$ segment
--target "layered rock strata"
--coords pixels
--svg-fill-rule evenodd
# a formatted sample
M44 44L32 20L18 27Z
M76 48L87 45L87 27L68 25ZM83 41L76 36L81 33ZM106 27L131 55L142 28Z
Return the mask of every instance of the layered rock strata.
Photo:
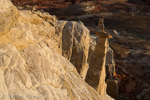
M101 32L101 30L100 30L96 32L97 38L96 43L90 43L93 45L97 44L96 45L94 49L93 46L90 46L91 50L90 48L88 63L89 61L89 68L86 79L86 82L97 90L100 95L102 96L106 95L106 90L107 86L105 82L106 78L107 78L106 75L107 73L108 77L109 78L113 78L114 70L115 72L113 57L113 53L110 48L109 46L108 39L109 38L111 38L111 36L105 32ZM106 60L106 58L107 56L108 60ZM110 59L109 57L110 55Z
M10 1L4 0L0 0L0 36L1 36L6 33L10 31L13 26L15 22L16 20L17 22L18 11L16 7L14 6L13 5Z
M102 38L100 37L98 38L97 39L97 43L94 51L92 55L91 56L89 64L90 67L89 68L86 79L86 82L97 90L100 95L103 96L106 94L106 86L105 79L106 75L105 68L105 63L107 50L107 46L108 42L107 38L103 37Z
M76 70L83 69L87 62L88 48L88 36L89 32L81 22L55 22L54 17L46 13L42 13L27 11L23 10L18 12L18 10L13 6L9 0L2 0L0 1L1 21L0 26L2 30L0 32L0 76L1 80L0 85L0 94L2 97L1 99L10 100L14 99L15 100L21 99L22 100L79 100L103 100L107 99L112 100L108 95L103 96L103 98L90 86L84 82L81 78L82 74L84 77L87 76L80 71L80 76ZM70 46L66 47L66 41L73 42ZM72 52L70 57L65 51ZM71 62L72 60L72 64L65 58L69 57ZM5 12L8 16L3 16ZM10 19L9 24L6 19ZM68 36L72 36L74 38L66 37ZM65 26L63 27L58 27L60 25ZM70 29L69 25L73 25ZM10 11L14 12L16 13L10 13ZM7 14L12 14L10 16ZM77 67L75 68L73 64ZM61 56L64 55L65 57Z

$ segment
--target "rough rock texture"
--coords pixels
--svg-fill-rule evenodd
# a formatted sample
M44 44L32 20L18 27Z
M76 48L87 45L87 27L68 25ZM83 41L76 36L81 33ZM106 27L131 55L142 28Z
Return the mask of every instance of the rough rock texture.
M89 50L88 59L88 63L89 63L92 55L94 51L96 45L96 41L97 37L95 36L90 36L89 43Z
M112 49L108 46L107 49L106 62L106 79L112 79L114 77L115 69L114 55L114 53Z
M118 82L119 81L115 80L108 79L107 82L107 90L106 90L108 94L109 95L116 100L118 100ZM121 98L120 100L122 100Z
M10 31L10 30L13 26L15 21L16 21L18 13L18 11L16 7L14 6L13 5L10 1L6 0L0 0L0 36L1 36L9 31Z
M112 79L114 75L115 69L114 54L113 50L109 47L109 43L107 46L106 61L106 66L105 64L106 72L106 79ZM96 42L97 38L95 35L91 35L89 41L90 39L89 45L90 43L89 48L88 63L90 63L91 56L92 56L96 46Z
M0 95L6 100L37 100L37 99L42 100L99 100L112 99L107 95L102 98L100 96L96 91L82 80L75 67L64 57L60 55L63 50L61 50L61 44L59 39L61 39L61 35L58 35L62 29L62 28L55 27L55 20L53 16L44 13L25 11L21 10L19 13L17 21L12 21L14 24L14 26L7 26L7 22L3 23L0 23L1 28L5 28L9 30L3 34L5 31L0 31L0 34L4 35L0 36L0 80L1 78L0 87ZM80 48L84 48L86 49L85 45L79 45L82 44L88 42L88 36L86 37L88 34L88 31L83 29L83 25L80 21L77 25L76 22L66 22L69 23L74 23L74 34L70 33L75 38L69 38L74 40L72 48L77 48L72 50L72 54L76 54L75 50L79 50L80 58L84 61L81 63L86 63L87 57L85 57L85 53L88 53L88 49L87 51L83 49L84 51ZM11 7L13 5L7 0L0 2L0 4L4 5L6 1ZM8 12L4 6L3 11L1 8L1 12L5 11L6 14ZM68 28L67 23L65 28L64 28L63 32L68 33L64 31ZM10 16L16 16L16 13L14 13ZM80 64L80 60L74 63ZM80 37L80 33L85 33ZM71 61L77 60L77 58L73 58L75 59ZM62 43L62 49L64 46ZM72 55L70 59L73 59ZM77 54L76 57L79 57ZM3 19L3 15L1 19ZM11 25L11 18L10 23Z
M106 85L105 80L109 78L110 79L112 79L114 75L115 67L113 52L111 48L110 49L109 44L107 38L103 37L96 37L95 35L91 35L93 36L90 36L90 40L89 53L88 64L89 62L89 68L86 79L86 82L97 90L101 96L104 96L106 93Z
M77 70L80 74L80 75L83 79L83 80L85 79L88 68L89 67L87 62L88 58L89 44L89 30L84 26L82 22L68 22L65 26L63 31L63 35L62 40L63 38L62 44L63 42L62 48L63 52L63 56L65 56L67 51L71 50L70 53L71 54L68 58L71 62L76 68ZM68 47L69 42L70 44L69 48L65 48ZM73 28L70 28L71 27Z
M46 45L42 45L38 44L37 45L31 44L28 48L20 50L20 51L16 49L17 48L12 45L8 44L4 45L0 45L0 54L1 55L0 59L1 71L0 69L1 75L1 95L6 95L4 96L18 94L16 95L22 96L22 100L27 100L32 98L24 96L29 95L33 95L37 96L42 95L42 97L38 97L42 100L63 100L61 99L70 100L81 100L85 99L85 100L89 99L90 100L95 99L93 100L97 100L101 99L97 92L80 79L80 77L78 74L76 70L70 62L52 50L47 47ZM31 99L34 100L36 99Z
M89 30L84 26L82 22L78 22L72 21L69 22L65 21L57 21L56 24L56 32L55 36L54 36L57 41L59 45L60 50L62 50L61 52L63 56L69 60L76 68L82 79L84 80L86 76L88 68L89 68L87 61L88 59L89 43ZM57 40L56 38L57 36Z
M10 44L10 43L12 44L19 49L23 49L28 47L29 44L38 44L38 42L42 42L44 43L52 49L55 48L55 43L52 43L51 39L50 41L51 35L55 34L55 27L53 26L49 23L43 19L39 17L38 16L38 15L31 13L33 12L27 11L20 11L18 18L18 20L15 24L15 25L11 30L11 31L6 34L4 34L4 35L0 37L0 40L4 40L2 41L0 41L0 44Z
M91 56L89 64L90 67L89 68L86 79L86 82L97 90L100 95L103 96L106 94L106 86L105 79L106 75L105 70L105 64L106 58L107 48L108 42L107 38L99 37L97 39L97 43L93 53Z

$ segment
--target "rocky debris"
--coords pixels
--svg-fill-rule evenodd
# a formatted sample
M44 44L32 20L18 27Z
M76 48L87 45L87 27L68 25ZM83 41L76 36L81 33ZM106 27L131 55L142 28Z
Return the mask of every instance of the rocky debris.
M15 25L10 27L6 25L8 22L0 23L1 28L5 27L7 31L4 35L4 31L0 31L0 47L0 76L1 80L0 85L0 93L4 98L8 100L12 99L31 100L37 100L35 99L44 100L114 100L103 92L106 91L105 76L105 63L103 66L101 75L100 79L102 79L99 86L98 91L96 91L82 80L80 75L84 75L82 74L79 75L76 69L73 64L79 65L80 69L84 69L82 67L87 64L88 53L89 45L88 47L89 39L89 30L80 22L55 21L51 15L46 14L46 19L43 12L42 16L30 11L23 10L18 12L18 16L13 12L11 16L15 16L19 18L15 21L12 19L10 19L10 23ZM69 39L73 41L71 51L73 56L70 57L70 61L74 61L74 63L72 64L64 57L61 55L69 54L64 51L70 51L64 47L69 48L66 43L67 43L65 39ZM15 7L7 0L0 2L1 8L0 10L3 14L4 11L7 15L7 8ZM49 20L55 24L53 26L49 21ZM102 94L103 97L100 96L99 93ZM4 97L9 96L8 99ZM70 28L69 25L73 25ZM10 18L10 16L5 16L7 17ZM100 38L99 42L102 40ZM66 37L71 36L73 37Z
M150 87L146 89L142 89L144 90L138 95L137 96L138 100L140 100L150 91Z
M149 86L145 84L149 84L149 66L148 62L149 56L149 43L146 41L138 38L133 35L131 35L127 32L122 33L120 30L119 34L123 36L116 36L112 42L114 43L109 45L113 48L113 49L115 53L116 72L118 74L122 77L118 78L119 82L119 94L121 95L125 95L123 96L128 97L132 100L133 99L139 99L147 100L145 99L149 98L149 91L143 91L149 88ZM121 52L120 53L120 54L117 53ZM129 35L131 36L126 36ZM115 44L117 43L118 45Z
M119 35L119 33L115 30L113 30L114 35Z
M106 83L107 83L107 90L106 90L108 94L109 95L116 100L120 100L118 98L118 82L119 81L115 80L108 79Z
M144 5L135 5L138 2L142 0L135 0L75 0L77 3L74 5L81 5L78 3L82 3L87 4L86 2L93 2L89 5L91 6L87 5L87 9L86 7L81 8L80 6L76 7L76 9L73 9L73 11L76 10L77 14L81 14L81 15L85 14L89 14L105 12L109 12L118 13L122 10L129 13L130 12L132 12L136 14L140 14L142 13L144 15L149 12L150 7L145 5L148 5L149 1L147 0L142 2L145 2ZM31 6L28 8L32 8L33 6L37 6L36 9L41 9L45 11L50 12L52 14L56 13L56 11L58 15L60 15L62 16L58 16L62 18L63 18L67 16L65 13L65 10L66 11L70 11L66 8L68 8L68 6L73 6L69 0L12 0L13 3L17 6L23 6L27 5ZM83 9L83 8L87 11L86 13ZM134 1L134 3L133 3L129 1ZM73 14L73 12L69 12L72 14ZM64 11L61 13L60 11ZM63 13L65 14L65 15L62 15ZM142 4L144 3L140 3ZM82 11L83 13L81 13ZM142 7L143 6L145 7ZM134 9L135 8L137 9ZM62 9L64 10L61 10Z
M124 67L123 69L120 65L116 67L118 69L119 68L122 70L119 72L123 71L125 75L122 76L124 77L117 75L117 78L115 74L115 77L118 79L119 83L121 89L119 90L123 90L129 93L130 93L134 90L138 91L136 93L137 95L134 94L134 96L130 95L128 96L132 99L135 98L139 100L144 99L145 99L145 95L149 93L149 90L150 86L142 80L141 80L130 73L129 73L130 71L125 70L129 68L124 69ZM136 65L135 63L134 65ZM138 67L137 68L138 70Z
M96 8L94 7L92 2L82 2L84 3L74 4L76 5L71 5L66 8L62 9L59 11L53 14L60 15L83 15L89 13L90 13L91 9L92 10Z

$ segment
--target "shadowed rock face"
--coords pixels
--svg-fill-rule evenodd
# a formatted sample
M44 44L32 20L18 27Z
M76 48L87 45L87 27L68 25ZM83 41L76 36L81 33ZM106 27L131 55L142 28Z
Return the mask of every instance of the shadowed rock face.
M76 65L86 65L87 58L86 53L88 54L88 49L87 51L88 45L88 31L81 22L75 23L77 22L61 22L55 23L55 17L45 13L25 11L19 11L7 0L1 0L0 4L1 6L2 20L4 19L3 16L5 12L8 15L11 10L7 10L11 7L15 9L16 13L12 13L12 20L9 15L5 18L9 17L13 24L14 22L14 26L7 24L7 21L4 21L4 24L0 24L2 28L6 28L8 31L0 31L0 46L0 80L1 78L0 87L0 95L8 96L9 95L13 96L16 95L22 100L36 100L37 98L40 100L99 100L112 99L107 95L102 98L97 91L83 81L79 76L84 74L80 73L79 75L75 67L64 57L60 54L65 54L64 50L68 51L71 49L65 49L64 43L66 43L65 39L65 35L74 37L69 39L73 39L72 48L72 54L77 56L69 56L71 61L75 61ZM75 34L66 32L68 28L68 24L72 24L74 28L69 29L75 32ZM14 21L13 16L18 17L17 21ZM58 27L63 24L64 28ZM84 43L87 43L87 47L85 47ZM63 39L61 42L61 35ZM81 69L83 67L79 66ZM76 59L79 58L79 61ZM82 59L82 64L80 64L81 62ZM10 98L7 99L10 100Z
M56 24L55 28L56 32L54 33L57 33L52 36L52 39L53 41L54 39L58 46L57 50L59 50L58 54L59 53L69 60L76 68L78 72L82 78L84 80L86 76L88 68L89 68L87 60L88 60L89 43L89 30L84 26L82 22L78 22L72 21L69 22L65 21L57 21Z
M88 68L89 67L87 61L88 57L89 45L89 30L84 26L82 22L67 22L65 26L64 25L62 40L63 38L62 45L62 51L63 49L62 55L70 60L72 64L76 67L77 70L80 74L84 81L84 79L85 79ZM67 54L68 52L69 54L69 55ZM69 57L66 57L67 56Z

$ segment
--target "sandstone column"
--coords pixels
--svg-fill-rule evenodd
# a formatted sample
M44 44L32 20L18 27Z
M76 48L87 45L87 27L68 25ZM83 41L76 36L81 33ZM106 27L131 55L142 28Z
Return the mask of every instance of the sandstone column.
M109 44L108 43L108 38L111 38L111 36L107 34L104 30L104 28L102 32L102 30L97 30L96 34L98 37L97 36L97 41L95 49L90 59L89 66L90 66L87 74L86 81L87 83L96 89L101 96L104 96L106 93L106 85L105 81L106 75L105 66L106 60L107 48Z
M108 37L102 36L103 37L98 37L97 39L97 43L94 51L92 56L91 57L89 65L90 66L88 72L86 80L87 83L96 89L101 96L104 96L106 93L106 86L105 79L106 75L105 68L106 57L108 42Z

